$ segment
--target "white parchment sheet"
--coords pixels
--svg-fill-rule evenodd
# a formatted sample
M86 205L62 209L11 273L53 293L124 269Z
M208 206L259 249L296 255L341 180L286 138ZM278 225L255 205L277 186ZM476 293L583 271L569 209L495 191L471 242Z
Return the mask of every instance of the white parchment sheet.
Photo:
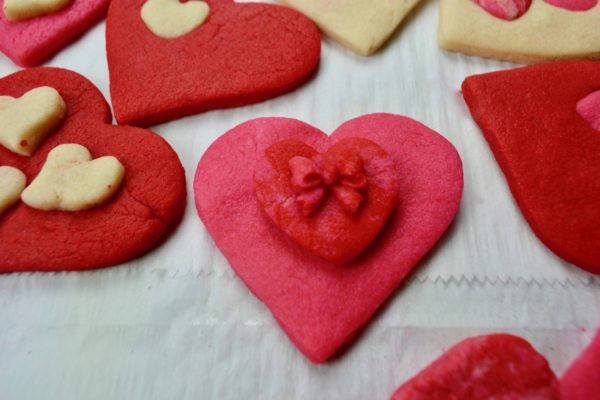
M537 239L521 215L487 144L468 112L458 89L467 75L513 67L509 64L443 52L437 46L437 1L426 0L378 55L362 59L325 38L319 71L309 83L290 94L260 104L228 110L210 112L154 127L176 150L186 169L189 193L186 214L180 226L163 245L146 256L115 268L82 273L20 274L0 275L0 400L69 399L290 399L388 399L393 390L456 342L468 336L493 332L510 332L524 336L548 357L556 371L560 374L600 327L600 280L577 269L555 256ZM301 119L329 132L347 119L371 112L389 112L411 116L438 131L455 145L464 161L465 189L460 212L453 226L412 277L392 297L347 351L327 365L315 366L304 359L279 328L264 305L253 297L222 257L197 216L191 188L196 164L208 146L219 136L242 121L262 116L285 116ZM103 22L47 64L80 71L109 96ZM19 69L0 55L1 77Z

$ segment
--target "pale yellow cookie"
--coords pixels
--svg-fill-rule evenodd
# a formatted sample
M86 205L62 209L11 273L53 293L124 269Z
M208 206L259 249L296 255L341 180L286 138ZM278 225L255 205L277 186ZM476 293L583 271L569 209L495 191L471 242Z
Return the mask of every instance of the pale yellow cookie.
M600 4L588 11L577 12L555 7L542 0L533 0L529 11L515 21L507 21L493 16L480 7L471 0L440 0L439 38L440 46L448 50L486 57L522 62L534 62L550 60L559 60L589 58L600 57Z
M48 87L40 87L31 90L18 99L7 96L0 96L0 144L15 153L26 156L31 156L46 136L53 131L66 115L66 105L59 93L55 89Z
M72 0L4 0L4 4L3 8L6 18L11 21L18 21L25 20L59 11L69 5Z
M124 177L124 166L114 157L108 156L93 160L88 150L83 146L76 144L63 144L55 148L49 153L45 164L39 174L23 192L20 198L28 205L34 208L48 211L52 210L77 211L89 209L107 202L118 190Z
M316 23L322 31L344 46L357 53L365 56L373 54L383 45L413 8L418 4L420 0L281 0L305 15Z
M194 30L203 24L210 12L209 5L202 1L189 1L183 4L178 0L148 0L143 6L141 10L141 17L148 29L156 35L160 37L170 39L182 36Z
M16 168L8 166L0 166L0 215L9 208L16 202L18 201L26 185L26 177L23 172Z

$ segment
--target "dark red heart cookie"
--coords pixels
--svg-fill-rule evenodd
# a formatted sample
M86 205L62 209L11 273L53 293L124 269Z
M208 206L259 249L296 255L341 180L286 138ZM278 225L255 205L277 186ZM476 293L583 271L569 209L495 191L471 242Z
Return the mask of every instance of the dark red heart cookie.
M76 143L87 147L94 158L105 156L116 156L125 168L125 178L120 192L107 204L87 211L74 212L46 211L36 210L20 202L0 216L0 272L78 270L102 267L121 263L141 255L153 248L182 215L186 199L185 174L177 155L161 137L149 131L137 128L111 125L112 117L108 105L100 93L87 79L71 71L51 68L40 68L22 71L0 79L0 95L18 97L35 87L50 86L58 90L67 105L67 115L61 127L47 137L32 157L20 156L0 146L0 165L14 166L26 174L29 182L37 175L51 150L59 144Z
M526 219L538 237L555 253L566 260L593 273L600 274L600 134L577 110L577 104L600 88L600 62L565 62L531 66L508 71L491 73L467 78L463 84L464 97L476 122L481 128L509 184L511 190Z
M462 163L455 149L446 139L419 123L404 117L388 114L373 114L354 119L342 125L329 137L318 129L296 120L281 118L262 118L249 121L229 131L212 144L199 162L194 184L196 203L200 217L219 248L240 277L255 295L265 303L293 342L311 361L319 363L327 360L363 326L380 306L398 287L425 254L429 252L452 221L458 209L463 187ZM398 193L395 208L381 232L360 255L344 266L335 265L316 256L288 237L270 218L260 204L255 188L255 173L268 170L266 151L282 141L293 141L305 151L304 155L324 154L339 144L343 150L349 138L374 143L385 151L394 162ZM337 196L330 194L322 206L338 207ZM289 159L294 157L284 156L273 160Z
M467 339L453 347L419 374L403 385L392 395L392 400L488 400L492 399L521 400L558 400L558 382L546 359L540 354L526 341L520 338L503 334L497 334Z
M240 4L230 0L206 0L210 7L209 17L201 26L188 34L174 39L166 39L155 36L145 25L140 16L140 10L146 0L113 0L107 17L107 51L112 102L116 117L120 123L147 126L211 109L230 107L261 101L289 92L306 81L317 67L320 55L320 33L313 23L297 12L281 6L266 4Z
M590 346L577 359L564 374L560 382L561 392L561 400L591 400L600 397L600 331L598 331Z

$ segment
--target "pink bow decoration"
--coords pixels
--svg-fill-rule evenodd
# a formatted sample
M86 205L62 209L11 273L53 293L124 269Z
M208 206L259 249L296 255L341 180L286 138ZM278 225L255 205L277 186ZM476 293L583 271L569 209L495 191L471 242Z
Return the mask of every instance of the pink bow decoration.
M357 212L364 199L362 193L367 189L368 180L365 174L363 161L359 156L349 159L339 160L335 163L326 161L320 155L314 159L299 156L295 156L289 160L288 164L292 174L291 181L293 190L297 193L296 202L301 208L304 215L309 217L323 202L330 189L345 212L352 215Z

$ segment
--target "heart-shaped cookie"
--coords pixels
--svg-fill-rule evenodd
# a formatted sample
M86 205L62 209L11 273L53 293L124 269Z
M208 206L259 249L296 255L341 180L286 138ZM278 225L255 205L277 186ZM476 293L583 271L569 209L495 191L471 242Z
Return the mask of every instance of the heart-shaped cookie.
M320 35L316 27L302 15L286 7L268 4L237 4L232 0L207 0L211 13L201 26L180 37L167 39L155 35L145 24L141 16L141 10L146 0L120 0L112 2L107 19L107 50L111 95L117 120L121 123L147 126L211 109L237 106L260 101L289 92L306 81L317 67L320 55Z
M22 71L0 79L0 95L19 97L33 88L44 86L55 88L67 104L67 114L62 125L47 137L31 157L18 155L0 146L0 164L15 167L24 172L30 182L38 175L51 151L61 144L75 143L87 147L94 158L114 155L125 168L125 178L118 193L107 204L85 211L73 212L37 210L20 201L0 216L0 272L74 270L90 269L122 263L147 252L178 222L184 210L186 189L184 171L176 154L160 136L145 130L131 127L113 126L109 107L99 91L86 79L72 71L50 68L36 68Z
M458 209L463 187L462 163L454 147L442 137L416 121L390 114L373 114L346 122L329 137L318 129L296 120L281 118L267 118L252 120L232 129L214 142L200 160L193 185L199 214L207 229L238 275L256 296L264 302L295 345L313 362L324 362L355 335L381 305L397 288L422 258L435 244L453 219ZM344 266L338 266L317 257L294 242L276 226L261 207L255 191L254 173L264 161L265 151L278 142L291 140L303 143L321 154L347 138L361 138L375 143L386 151L395 162L399 191L396 207L380 234L362 254Z
M24 67L29 67L41 64L59 51L82 34L104 16L111 0L72 0L71 4L60 11L24 21L9 21L4 14L0 12L0 51L10 58L15 63ZM4 6L4 0L0 0L0 7Z
M597 398L600 393L600 330L598 332L590 345L576 360L567 370L561 379L560 386L561 400L589 400Z
M515 199L536 235L555 253L566 260L593 273L600 273L600 133L577 112L577 104L600 88L600 62L567 62L546 64L467 78L463 84L463 94L475 120L482 130L507 180Z
M367 56L376 52L389 38L401 23L421 0L348 0L342 1L320 0L282 0L287 4L311 18L325 33L344 46L361 55Z
M22 192L25 188L26 184L26 176L17 168L6 166L0 166L0 215L18 201Z
M453 347L394 393L391 400L448 400L452 399L471 400L509 399L514 400L558 400L559 391L558 382L546 359L533 348L526 340L503 333L466 339Z

